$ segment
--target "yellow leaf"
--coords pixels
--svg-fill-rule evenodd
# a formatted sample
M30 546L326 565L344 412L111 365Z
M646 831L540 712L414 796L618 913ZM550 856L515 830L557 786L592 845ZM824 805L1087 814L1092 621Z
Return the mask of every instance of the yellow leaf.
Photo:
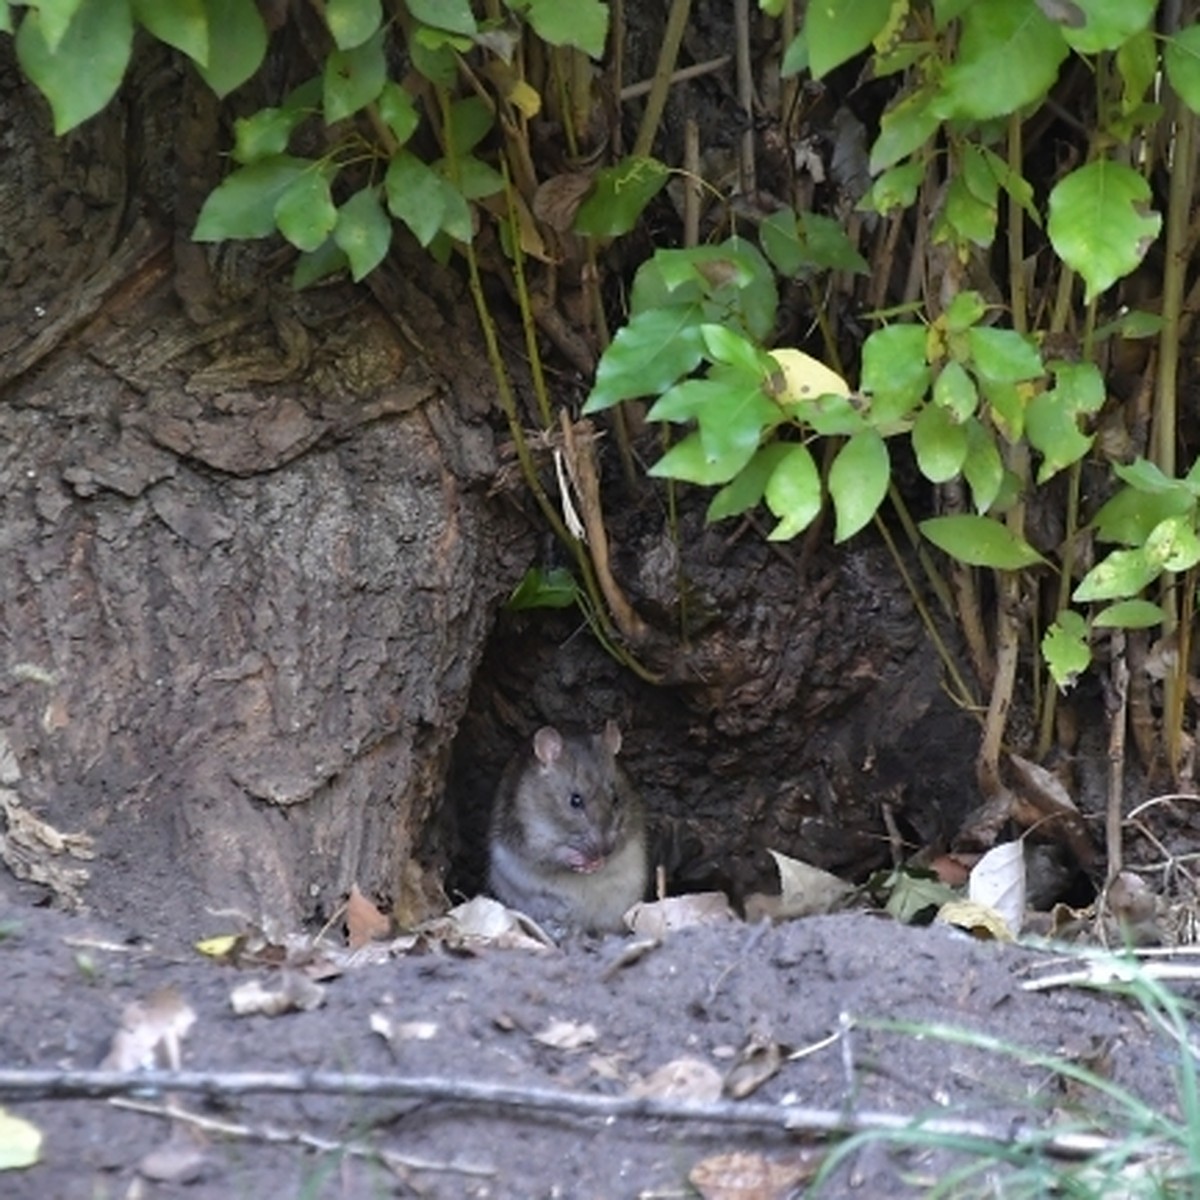
M851 390L841 376L818 360L796 349L784 348L771 351L771 356L778 364L784 377L784 390L779 399L786 403L797 403L814 400L823 395L831 394L849 397Z
M33 1165L39 1161L43 1135L39 1128L30 1122L0 1109L0 1170L23 1169Z
M239 935L218 935L195 943L195 949L202 954L215 958L223 958L228 956L233 950L239 939Z
M531 119L537 116L541 108L541 101L540 94L525 79L518 79L510 88L507 98L522 114L527 119Z
M936 919L963 929L979 939L1014 942L1014 935L1004 918L992 908L969 900L958 900L945 902L939 910Z

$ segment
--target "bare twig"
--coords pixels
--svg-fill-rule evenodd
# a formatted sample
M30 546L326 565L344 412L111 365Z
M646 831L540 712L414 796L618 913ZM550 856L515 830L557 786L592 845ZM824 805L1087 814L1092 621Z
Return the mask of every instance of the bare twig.
M809 1135L920 1131L952 1137L963 1137L1001 1146L1032 1147L1057 1158L1076 1160L1115 1149L1117 1143L1102 1136L1069 1132L1055 1133L1016 1124L1008 1126L973 1120L886 1112L838 1110L734 1101L698 1102L587 1093L435 1077L412 1077L296 1071L227 1072L223 1071L158 1071L131 1073L94 1070L0 1069L0 1095L13 1099L95 1099L150 1091L197 1092L227 1096L252 1094L345 1095L482 1105L501 1110L543 1112L561 1115L703 1123Z

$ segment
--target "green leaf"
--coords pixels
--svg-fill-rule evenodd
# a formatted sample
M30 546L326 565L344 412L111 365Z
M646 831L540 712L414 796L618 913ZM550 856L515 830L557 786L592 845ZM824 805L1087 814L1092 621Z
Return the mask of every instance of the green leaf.
M828 488L836 513L835 543L840 543L852 536L870 521L886 494L890 478L890 462L886 445L882 437L873 430L865 430L852 436L839 451L829 470Z
M526 16L539 38L553 46L573 46L597 61L603 57L608 27L608 8L598 0L571 0L568 4L561 0L528 0ZM511 7L526 7L523 3Z
M770 475L791 447L790 443L774 441L757 450L745 467L715 495L707 510L706 520L711 523L732 516L740 515L756 505L762 498Z
M1194 112L1200 113L1200 24L1192 24L1167 40L1164 58L1164 63L1169 81L1184 103Z
M997 383L981 377L980 384L987 401L990 416L1000 433L1013 445L1024 436L1026 409L1032 393L1027 385L1023 387L1010 383Z
M1056 253L1085 280L1088 303L1122 277L1135 270L1158 235L1162 216L1145 210L1151 198L1150 185L1134 168L1104 158L1083 166L1062 179L1050 193L1048 232Z
M262 109L248 117L235 119L234 124L235 141L231 156L239 163L247 164L283 154L286 150L293 130L307 115L301 111L275 107Z
M752 341L734 329L722 324L707 323L701 326L701 334L704 340L706 353L711 361L740 368L754 378L756 385L760 385L776 368L774 361Z
M789 540L808 527L821 510L822 494L819 471L808 448L802 444L791 443L784 446L784 451L766 483L765 495L768 506L779 522L767 537L772 541Z
M1134 629L1150 628L1163 623L1167 617L1165 611L1158 605L1142 599L1132 599L1118 602L1103 609L1094 616L1093 623L1096 627Z
M854 245L840 222L830 217L814 212L806 212L800 218L799 229L803 251L809 264L820 269L840 270L869 275L869 265Z
M927 88L904 96L890 109L884 113L880 123L880 132L870 152L869 165L870 173L874 175L895 164L925 144L940 127L941 119L934 110L932 93Z
M334 241L345 254L350 266L353 280L357 282L371 272L385 257L391 242L393 225L380 203L376 188L367 187L356 193L338 209L336 225L333 232Z
M966 334L973 366L979 376L991 383L1017 383L1037 378L1044 373L1044 367L1038 350L1032 339L1015 331L988 327L972 327Z
M728 392L723 382L707 379L688 379L676 384L665 391L646 413L646 420L681 423L699 418L708 407L719 405Z
M1131 546L1142 546L1153 529L1166 518L1192 512L1195 507L1195 501L1184 488L1148 494L1133 487L1125 487L1103 505L1093 519L1098 539L1103 542L1113 542Z
M437 233L442 231L461 241L469 240L472 231L469 209L463 196L428 165L406 150L400 150L391 161L384 181L389 211L408 226L422 246L428 247Z
M950 360L944 365L934 382L932 395L935 404L947 410L953 417L956 423L965 423L975 412L978 406L978 394L974 381L960 363Z
M890 15L892 0L809 0L804 28L809 48L809 60L813 76L818 79L867 48L875 36L882 30Z
M455 155L461 157L470 153L486 136L495 124L494 114L479 96L471 96L453 102L450 107L446 141L447 145L452 147Z
M324 172L319 169L311 169L298 176L281 194L275 204L274 213L277 226L285 238L301 251L312 252L322 245L333 230L337 220L337 213L330 191L330 183Z
M1065 24L1060 26L1062 35L1070 46L1080 53L1093 54L1118 48L1129 39L1147 28L1157 7L1157 0L1071 0L1073 7L1083 12L1086 21L1080 26Z
M796 276L806 264L805 257L800 237L798 221L795 212L790 208L783 208L764 219L759 228L759 237L763 251L782 276Z
M579 207L572 227L577 233L598 237L617 237L633 229L646 206L665 185L669 176L669 169L657 160L649 157L631 156L597 174L592 193Z
M745 467L754 453L753 447L747 452L730 452L723 456L712 456L705 449L699 433L691 433L673 446L649 469L648 474L654 477L672 478L703 485L721 484L729 481Z
M809 69L809 63L808 40L805 32L801 31L792 39L785 52L781 68L781 77L789 78Z
M940 549L954 558L969 565L988 567L1003 570L1018 570L1044 562L1036 550L1001 523L988 517L971 514L957 514L949 516L931 518L920 523L921 532Z
M267 46L267 30L254 0L204 0L209 34L209 53L207 66L197 65L197 70L210 88L220 97L226 96L251 77L257 70L265 55Z
M999 494L1004 477L1003 461L992 434L982 422L973 418L967 423L968 439L968 451L963 466L963 473L971 489L973 503L978 513L988 512Z
M1106 394L1104 381L1099 369L1094 362L1077 362L1057 361L1050 364L1055 376L1055 392L1072 413L1092 414L1098 412L1105 402Z
M935 404L924 406L915 422L912 431L912 440L919 468L924 476L934 483L944 483L956 477L962 468L968 452L968 436L966 427L956 422L947 410Z
M1142 548L1114 551L1089 571L1072 594L1072 598L1079 603L1095 600L1121 599L1135 596L1162 573L1162 564L1150 561Z
M327 0L325 7L325 21L338 49L347 50L359 46L370 38L378 31L382 18L382 8L380 0Z
M946 201L935 227L935 244L951 239L948 234L952 231L954 240L961 244L971 243L984 248L989 247L994 240L998 218L998 206L994 200L990 203L982 201L972 192L965 177L959 174L952 179L946 193Z
M33 6L38 12L41 30L50 53L55 54L70 25L81 5L81 0L40 0Z
M1007 115L1044 96L1054 82L1068 49L1059 29L1044 16L1035 0L993 0L970 5L962 15L961 34L955 63L943 74L942 93L936 106L939 118L985 119Z
M988 148L984 147L982 153L992 173L1001 187L1013 202L1020 206L1033 224L1040 229L1042 225L1041 215L1034 202L1032 185L1021 175L1011 169L1007 161Z
M1122 313L1113 320L1097 328L1093 339L1099 342L1115 335L1127 339L1138 339L1156 337L1162 332L1163 320L1160 314L1137 310L1130 310Z
M1075 411L1056 389L1035 395L1026 409L1025 434L1031 445L1044 457L1037 476L1037 482L1040 486L1060 470L1079 460L1091 447L1094 438L1083 435L1077 427Z
M477 32L477 25L471 10L470 0L406 0L406 7L413 18L424 25L458 34L470 36Z
M268 236L276 230L275 208L280 198L299 177L313 170L316 164L309 160L280 155L239 168L233 172L209 195L201 209L193 235L194 240L202 242L260 238Z
M38 8L26 11L16 35L15 48L20 68L51 105L56 136L64 134L103 109L116 92L129 60L133 35L133 25L127 0L82 0L52 50L46 26L48 17Z
M761 375L736 370L721 371L720 384L723 393L698 414L702 444L711 459L724 461L728 457L744 454L747 462L759 445L762 435L780 423L782 419L781 409L763 394Z
M877 330L866 339L862 352L861 385L863 390L877 397L886 397L890 405L912 408L923 399L930 385L930 369L926 360L926 329L920 325L902 325L896 324Z
M902 165L885 171L877 178L869 191L858 204L859 209L873 211L885 216L896 208L908 208L914 204L925 173L925 163L918 158Z
M966 290L956 294L944 311L944 317L947 331L951 333L961 333L979 322L987 312L987 303L978 291Z
M378 100L380 115L396 139L399 146L403 146L413 134L418 126L420 118L411 95L396 82L388 80L381 89Z
M298 257L292 276L292 287L296 290L301 290L326 277L342 270L348 266L347 257L331 236L318 250L310 253L303 253Z
M639 313L618 332L602 356L597 368L595 384L583 409L584 415L600 411L624 399L661 393L677 380L695 369L702 357L703 343L699 328L699 311L691 306L684 308L652 309Z
M209 35L207 14L203 0L131 0L134 18L157 39L178 49L200 65L207 65L209 58Z
M1058 618L1047 630L1041 642L1042 654L1057 686L1063 691L1073 686L1078 675L1087 669L1091 661L1087 624L1077 612L1066 610L1058 614Z
M380 30L365 43L351 49L333 51L326 59L324 71L324 108L326 123L331 124L350 116L379 97L387 78L387 69L384 48L384 31Z
M1192 514L1167 517L1153 529L1145 542L1144 551L1148 562L1158 564L1165 570L1177 573L1188 570L1200 561L1200 541L1193 526Z
M504 177L490 165L471 155L467 155L455 163L457 178L456 184L449 180L449 162L445 159L438 160L435 166L462 194L468 200L482 199L495 194L504 188Z
M1158 59L1154 33L1150 29L1144 31L1126 40L1117 50L1116 64L1123 83L1122 111L1128 113L1140 106L1155 80L1158 70ZM1170 61L1166 65L1169 79L1171 75ZM1170 41L1168 41L1167 56L1169 60L1170 52Z
M579 585L570 571L565 568L551 568L531 567L511 594L504 607L510 611L521 611L540 608L560 609L569 607L576 603L580 595Z
M438 87L451 88L457 80L457 59L454 47L443 39L435 39L425 36L431 31L419 26L409 41L408 48L414 68L426 79Z
M1134 488L1147 493L1176 492L1184 490L1179 481L1165 474L1155 463L1143 458L1138 458L1131 464L1114 464L1113 470L1123 482Z

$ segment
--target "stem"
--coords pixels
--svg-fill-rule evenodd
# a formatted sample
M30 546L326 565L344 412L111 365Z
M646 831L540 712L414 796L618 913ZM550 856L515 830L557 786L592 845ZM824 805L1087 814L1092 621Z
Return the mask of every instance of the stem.
M644 157L650 154L664 109L682 39L691 10L691 0L673 0L670 10L651 89L633 150L633 156Z

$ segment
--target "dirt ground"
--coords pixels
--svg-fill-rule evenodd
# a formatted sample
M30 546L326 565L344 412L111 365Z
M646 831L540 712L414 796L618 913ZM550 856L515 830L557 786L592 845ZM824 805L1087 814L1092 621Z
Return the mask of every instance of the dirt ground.
M167 1119L101 1099L0 1097L6 1111L35 1123L45 1136L39 1165L0 1175L0 1194L12 1200L186 1196L193 1200L272 1197L490 1197L517 1200L703 1196L760 1200L814 1194L808 1179L820 1158L820 1138L736 1121L738 1111L767 1121L804 1110L973 1119L1001 1133L1103 1110L1104 1099L1071 1086L1052 1070L932 1038L871 1028L878 1019L946 1024L982 1032L1089 1067L1168 1112L1173 1111L1172 1054L1132 1003L1070 986L1030 992L1021 985L1053 962L1046 952L973 940L945 927L911 928L865 913L810 918L775 926L735 923L676 932L628 964L618 962L631 940L612 937L547 952L489 948L473 954L428 947L350 968L328 981L322 1006L276 1017L233 1015L229 993L250 978L278 983L277 969L218 966L191 947L191 930L124 925L37 908L35 890L0 879L0 1068L94 1069L103 1061L127 1006L170 984L197 1017L182 1043L182 1068L194 1071L344 1072L436 1081L423 1098L352 1094L179 1094L175 1101L191 1113L233 1128L204 1132L182 1121L172 1141ZM955 1164L948 1149L905 1150L876 1140L850 1155L818 1194L833 1197L923 1196ZM621 1097L679 1059L698 1060L681 1085L651 1095L697 1100L707 1080L726 1079L709 1120L587 1111L588 1098ZM952 1195L1004 1195L1001 1183L976 1179ZM761 1086L737 1100L738 1080L761 1076ZM773 1163L774 1183L745 1183ZM146 1093L133 1101L159 1109L164 1096ZM228 930L230 921L207 916L210 933ZM349 1143L380 1153L352 1155ZM392 1040L374 1031L383 1017ZM323 1150L299 1139L328 1139ZM530 1103L514 1107L513 1088Z

